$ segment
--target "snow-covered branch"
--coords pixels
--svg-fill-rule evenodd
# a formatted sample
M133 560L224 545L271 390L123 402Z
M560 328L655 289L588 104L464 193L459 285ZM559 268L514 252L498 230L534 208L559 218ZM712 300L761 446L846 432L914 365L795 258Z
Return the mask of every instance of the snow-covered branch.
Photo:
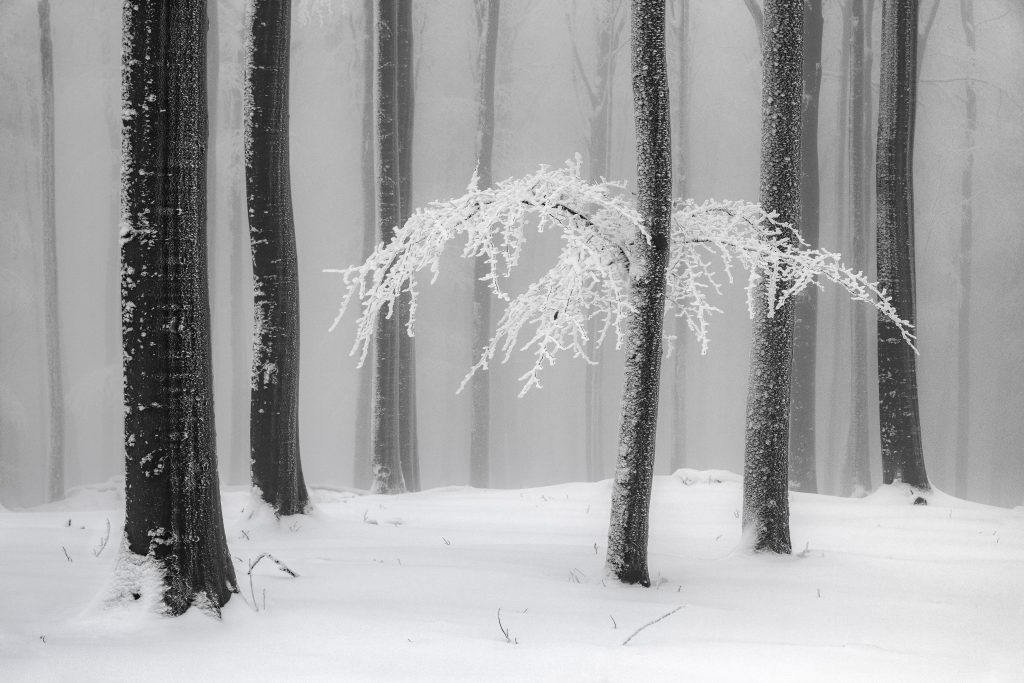
M353 351L364 362L380 311L390 316L402 291L410 292L410 312L407 333L413 335L421 274L428 270L431 283L438 277L440 257L451 240L464 235L463 258L482 257L489 267L483 281L507 306L492 337L465 379L500 356L504 363L516 349L534 353L534 365L524 376L521 395L540 384L540 372L564 353L589 361L587 321L597 320L595 346L600 346L612 330L619 348L630 311L628 303L630 254L642 220L622 181L589 182L581 176L582 161L579 155L560 169L542 166L537 173L497 183L493 188L478 188L475 173L464 196L422 207L400 228L389 243L380 245L363 264L332 271L343 275L345 292L333 330L355 296L362 305ZM720 310L709 302L709 292L720 293L722 277L731 282L736 263L747 272L748 305L753 312L755 282L767 278L769 314L807 286L829 280L845 288L853 299L869 302L899 326L908 344L913 342L909 324L898 316L888 297L863 275L842 264L839 254L807 246L794 232L756 204L739 201L708 201L701 203L678 201L673 210L672 239L666 286L666 313L683 317L706 353L709 315ZM513 297L501 284L518 264L530 225L539 232L560 229L563 245L552 268L523 292Z

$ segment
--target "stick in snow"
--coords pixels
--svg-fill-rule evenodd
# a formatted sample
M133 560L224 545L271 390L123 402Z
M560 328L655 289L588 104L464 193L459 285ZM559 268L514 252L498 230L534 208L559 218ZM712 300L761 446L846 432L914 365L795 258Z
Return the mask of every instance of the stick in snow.
M627 645L637 634L648 627L661 621L682 609L684 605L681 605L667 613L641 626L628 637L622 644L623 646Z

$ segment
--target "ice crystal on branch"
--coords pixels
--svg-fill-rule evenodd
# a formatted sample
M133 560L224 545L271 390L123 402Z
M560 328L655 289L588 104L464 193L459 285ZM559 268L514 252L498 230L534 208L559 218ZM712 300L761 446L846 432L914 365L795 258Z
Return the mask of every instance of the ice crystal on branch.
M380 244L363 264L329 272L341 273L346 289L332 331L355 296L362 305L353 352L364 362L380 311L390 317L403 290L411 294L407 334L414 334L419 284L424 271L429 272L431 284L438 277L440 257L451 240L464 235L463 258L483 257L489 269L483 280L506 307L493 336L461 384L498 357L505 363L516 349L534 353L534 365L522 378L522 395L540 384L540 373L564 353L589 361L587 321L597 321L594 348L604 343L609 332L614 332L616 348L620 348L631 311L628 302L630 257L636 235L645 233L633 198L619 181L590 182L581 176L582 159L578 156L561 168L542 167L534 174L502 181L490 188L478 188L475 173L464 196L419 208L386 244ZM740 201L679 201L673 207L671 243L666 286L666 313L684 317L701 346L702 353L707 351L709 315L720 310L710 303L709 294L720 294L723 278L731 283L737 264L747 273L747 293L750 312L758 305L768 306L769 316L787 300L810 285L819 286L827 279L846 289L853 299L868 302L898 325L907 343L914 343L909 323L899 317L888 296L862 274L844 265L839 254L809 247L788 224L781 223L757 204ZM501 286L518 264L529 227L540 233L554 229L561 231L562 245L554 266L515 297ZM766 278L768 297L760 302L754 299L754 283Z

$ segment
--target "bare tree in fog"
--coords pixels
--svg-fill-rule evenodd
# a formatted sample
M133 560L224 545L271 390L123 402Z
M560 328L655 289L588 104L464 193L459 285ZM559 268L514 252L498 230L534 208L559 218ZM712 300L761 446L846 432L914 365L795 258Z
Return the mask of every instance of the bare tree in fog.
M279 516L303 513L309 509L309 498L302 473L299 443L299 287L294 218L292 207L289 152L289 73L291 0L251 0L247 6L245 139L246 183L254 281L255 320L250 415L250 442L252 486Z
M194 604L217 613L237 587L224 532L217 467L212 393L205 198L207 129L206 86L206 1L181 0L168 7L157 3L124 2L122 214L122 311L125 419L125 537L118 563L118 599L161 602L167 614L181 614ZM153 587L157 595L143 595Z
M890 294L902 318L916 325L913 194L913 151L917 72L918 0L883 0L877 152L877 256L879 281ZM899 482L924 490L930 489L924 461L921 436L915 351L907 345L889 322L879 318L877 335L880 426L884 484Z
M755 550L782 553L790 553L788 477L791 371L793 347L793 313L791 300L772 307L758 306L753 311L753 333L746 414L746 441L743 486L743 527L752 534L751 543ZM766 210L777 214L779 220L796 227L800 220L802 90L803 59L802 54L804 0L765 0L762 43L762 130L760 203ZM760 280L754 295L759 302L772 297L768 282ZM783 235L792 242L795 236Z

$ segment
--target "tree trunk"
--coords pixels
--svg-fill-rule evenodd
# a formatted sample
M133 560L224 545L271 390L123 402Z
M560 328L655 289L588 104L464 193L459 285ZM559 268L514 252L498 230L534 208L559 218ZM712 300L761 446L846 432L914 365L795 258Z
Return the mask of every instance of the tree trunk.
M374 148L374 30L374 0L364 0L363 5L364 22L362 47L363 55L363 97L361 121L362 148L361 157L362 192L363 200L362 218L364 227L363 238L363 260L369 257L377 245L375 215ZM356 487L367 489L370 485L371 436L371 409L373 405L373 363L364 363L358 371L358 392L356 408L355 433L353 460L353 482Z
M793 320L792 301L776 308L776 301L770 301L766 282L762 279L756 286L750 371L746 412L746 436L742 524L754 550L788 554L791 549L789 526L788 474L791 374L793 350ZM762 52L762 132L760 201L766 211L777 213L779 220L799 228L801 204L801 151L803 0L767 0L764 7L764 36Z
M376 105L377 212L380 241L390 241L398 224L400 212L399 160L398 47L398 0L376 0ZM389 319L387 310L382 310L377 321L374 376L372 491L376 493L394 494L406 491L401 459L399 412L400 334L400 315L394 314Z
M794 490L812 493L818 492L815 439L815 400L818 296L816 287L809 287L796 297L793 308L793 353L789 471L790 485ZM820 184L818 154L818 120L821 68L823 20L821 0L805 0L803 52L803 116L801 136L801 198L800 230L804 240L817 247L819 239L820 201Z
M496 64L500 7L500 0L480 0L477 7L479 32L478 70L480 80L478 98L476 154L477 158L477 171L480 188L492 185L495 107ZM470 381L471 399L470 484L475 487L487 487L490 483L490 385L488 372L476 372ZM486 283L480 280L489 272L485 259L477 258L474 263L472 339L472 363L476 362L477 356L489 342L491 315L491 292Z
M42 230L44 315L48 380L49 414L49 436L47 501L63 499L65 491L65 454L64 450L65 418L59 319L57 235L56 226L54 98L53 77L53 59L49 0L39 0L38 9L40 34L42 137L41 143L43 222Z
M912 175L916 82L918 4L916 0L883 0L877 159L878 230L877 239L878 278L902 318L916 325L914 264L913 185ZM930 488L924 464L919 415L915 354L892 322L880 315L878 321L878 377L883 479L886 484L900 482L925 490Z
M626 333L625 368L617 464L612 495L607 561L608 572L623 583L650 585L647 558L648 524L657 421L664 309L665 272L669 253L672 177L672 157L669 96L665 50L665 0L633 0L631 15L631 58L637 147L638 206L647 235L637 230L631 249L629 304L632 312Z
M288 104L291 0L249 0L248 13L245 137L246 143L246 184L253 269L255 325L250 414L250 441L252 485L279 516L305 513L309 508L309 499L302 473L299 444L299 285L294 221L290 186Z
M970 458L970 408L971 404L970 349L970 330L972 262L974 172L974 168L977 121L977 96L974 83L976 56L976 41L973 6L973 0L961 0L961 19L970 61L970 70L965 81L965 138L966 156L961 178L961 224L959 258L958 340L957 381L957 430L955 460L955 492L958 497L965 498L967 493L968 465Z
M870 138L867 130L869 113L866 94L870 91L870 74L866 68L865 41L870 40L869 22L870 14L865 14L865 0L851 0L850 10L851 72L849 163L849 186L851 210L851 228L852 262L864 268L868 260L869 226L867 145ZM871 490L868 437L867 398L867 320L861 307L853 306L850 311L851 331L851 376L850 419L839 492L844 495L862 496Z
M412 213L412 170L415 83L413 69L412 0L397 0L397 55L398 141L399 225L403 225ZM420 485L416 416L415 343L407 331L411 299L409 293L402 293L397 311L399 326L398 414L400 458L407 490L419 491Z
M677 72L675 104L676 114L673 120L673 165L674 197L683 198L687 197L687 122L689 95L688 58L687 45L689 26L689 0L678 0L675 5L677 17L674 27L677 44ZM672 431L671 469L674 471L686 465L686 440L685 436L686 412L686 359L685 352L690 332L684 317L676 317L674 322L675 348L673 355L673 373L671 385Z
M169 614L181 614L194 604L218 613L237 586L224 532L217 472L211 380L205 201L207 118L205 91L206 1L180 0L172 4L124 2L122 220L122 306L124 366L126 475L125 504L125 539L119 563L121 598L138 597L153 588Z

